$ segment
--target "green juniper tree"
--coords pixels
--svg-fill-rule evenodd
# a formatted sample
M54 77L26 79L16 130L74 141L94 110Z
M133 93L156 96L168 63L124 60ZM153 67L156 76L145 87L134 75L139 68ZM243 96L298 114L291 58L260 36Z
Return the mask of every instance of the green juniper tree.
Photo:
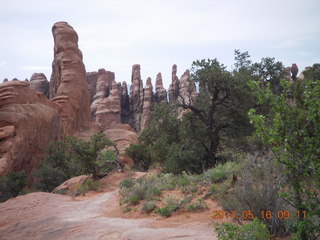
M271 108L268 115L257 114L255 110L251 109L249 113L251 120L256 128L257 135L261 138L264 143L269 146L277 158L277 160L285 166L290 185L288 190L283 190L283 197L295 207L299 211L298 220L295 229L297 235L297 239L318 239L320 231L320 127L320 80L312 77L303 81L298 80L294 83L283 80L281 83L283 90L281 94L274 94L269 85L263 88L256 87L259 94L259 99L261 103L269 102ZM316 64L314 69L309 72L316 72ZM305 213L307 213L307 218L305 218ZM314 74L309 75L314 77Z

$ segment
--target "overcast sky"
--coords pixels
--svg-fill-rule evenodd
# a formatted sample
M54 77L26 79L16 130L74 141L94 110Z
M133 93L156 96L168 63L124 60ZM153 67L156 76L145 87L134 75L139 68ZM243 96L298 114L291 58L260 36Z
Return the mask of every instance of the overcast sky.
M29 79L33 72L44 72L49 80L51 73L51 65L53 58L53 39L51 31L52 25L58 21L66 21L75 29L79 36L79 46L83 53L85 66L87 71L95 71L102 68L115 72L116 82L125 81L130 82L132 64L141 64L141 74L144 81L150 76L154 82L158 72L162 73L165 87L171 80L171 68L173 64L177 64L179 78L195 59L216 58L231 69L234 59L234 50L248 51L253 61L258 61L263 57L274 57L288 66L296 62L300 70L316 62L320 63L320 0L189 0L96 0L92 1L70 0L56 0L52 1L34 0L1 0L0 29L1 34L0 47L0 82L5 78Z

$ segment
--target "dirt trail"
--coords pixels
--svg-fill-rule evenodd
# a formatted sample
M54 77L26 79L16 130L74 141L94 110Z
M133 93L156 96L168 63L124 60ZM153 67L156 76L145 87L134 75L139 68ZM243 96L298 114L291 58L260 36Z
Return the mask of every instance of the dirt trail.
M48 193L32 193L12 199L0 204L0 239L13 240L26 239L30 239L34 240L41 239L51 240L55 239L75 239L79 240L84 239L95 240L93 239L142 240L178 239L181 240L213 240L217 239L212 230L212 226L209 219L208 213L201 213L198 217L190 216L198 214L182 214L171 217L167 219L163 219L157 216L146 216L143 218L135 219L122 213L119 203L118 189L117 184L125 177L127 173L116 173L105 179L106 183L102 193L90 193L82 197L73 198L61 195ZM132 177L137 177L142 174L137 173Z

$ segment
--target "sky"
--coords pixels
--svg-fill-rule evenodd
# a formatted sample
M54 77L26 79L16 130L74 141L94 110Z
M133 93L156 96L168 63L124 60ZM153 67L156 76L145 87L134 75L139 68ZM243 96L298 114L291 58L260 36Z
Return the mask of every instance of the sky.
M54 23L60 21L66 21L75 29L79 36L79 47L83 54L83 59L87 72L96 71L100 68L115 72L117 82L126 81L130 84L132 64L141 64L141 74L144 84L147 77L151 77L154 85L157 73L161 71L165 87L171 83L171 69L173 64L177 64L179 77L189 68L194 60L211 58L216 58L230 69L234 63L234 50L238 48L241 52L248 51L252 61L257 62L264 57L272 57L288 66L295 62L301 71L307 66L320 62L320 0L178 0L45 0L0 0L1 11L0 20L0 82L5 78L12 79L16 77L21 80L30 79L33 72L43 72L50 80L53 55L53 40L51 29Z

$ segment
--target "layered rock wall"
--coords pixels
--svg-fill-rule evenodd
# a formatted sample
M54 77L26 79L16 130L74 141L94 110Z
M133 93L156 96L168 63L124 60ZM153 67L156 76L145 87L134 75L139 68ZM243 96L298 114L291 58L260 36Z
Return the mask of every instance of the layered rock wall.
M12 81L0 84L0 177L13 170L17 171L24 170L29 176L32 170L36 167L43 158L49 142L61 139L60 132L61 125L60 116L61 109L51 101L47 99L44 95L29 87L29 82Z

